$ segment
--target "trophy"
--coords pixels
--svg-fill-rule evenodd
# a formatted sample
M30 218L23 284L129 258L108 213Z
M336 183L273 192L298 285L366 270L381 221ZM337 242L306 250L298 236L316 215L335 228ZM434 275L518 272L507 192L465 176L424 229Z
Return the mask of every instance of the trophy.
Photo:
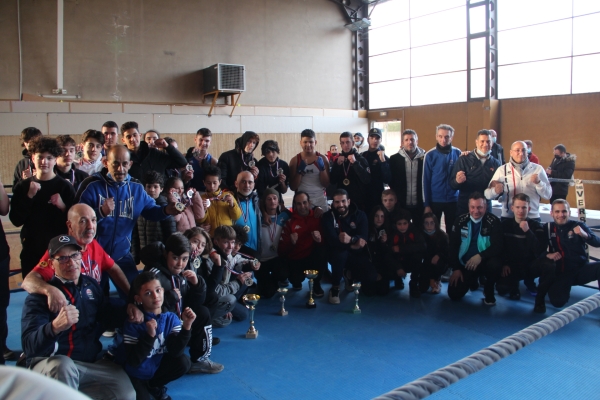
M313 298L313 281L318 275L318 271L316 270L306 270L304 271L305 277L309 279L309 298L306 304L307 309L308 308L316 308L316 304Z
M242 297L244 302L246 306L250 311L251 315L250 316L250 326L246 334L246 338L256 339L258 335L258 331L254 325L254 314L255 306L258 302L261 296L254 294L247 294Z
M361 287L361 283L353 283L352 286L354 290L355 298L355 305L353 309L353 313L356 314L362 313L358 305L358 298L359 290Z
M278 313L280 316L284 316L288 315L288 311L284 309L285 295L287 293L288 289L282 287L277 290L280 295L281 308Z

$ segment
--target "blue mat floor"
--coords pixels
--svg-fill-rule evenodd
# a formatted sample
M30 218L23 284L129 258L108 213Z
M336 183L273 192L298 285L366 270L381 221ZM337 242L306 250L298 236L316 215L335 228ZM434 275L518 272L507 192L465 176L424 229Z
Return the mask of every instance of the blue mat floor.
M301 292L288 292L285 305L290 314L284 317L277 315L280 305L278 297L259 301L254 319L260 336L254 340L244 338L249 321L233 323L230 327L213 330L222 342L213 348L212 360L225 364L224 372L216 375L188 375L168 385L168 393L175 399L364 399L375 397L480 350L558 311L549 304L546 316L532 313L534 298L523 290L521 301L498 297L496 307L484 307L481 302L482 291L470 292L460 303L453 302L446 296L446 283L440 295L425 294L419 300L408 297L408 289L391 292L387 297L360 297L361 314L353 314L354 294L341 291L341 305L329 305L326 297L317 300L317 309L306 309L307 282ZM600 398L600 350L593 342L600 332L600 310L596 310L511 356L433 395L437 399L549 399ZM25 293L16 293L10 297L8 346L12 349L20 349L20 316ZM574 287L569 305L598 291L589 288ZM323 284L326 294L330 285Z

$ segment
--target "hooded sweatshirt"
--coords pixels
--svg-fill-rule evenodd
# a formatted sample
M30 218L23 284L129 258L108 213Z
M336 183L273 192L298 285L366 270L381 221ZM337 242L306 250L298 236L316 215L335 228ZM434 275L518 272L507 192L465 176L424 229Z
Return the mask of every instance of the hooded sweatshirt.
M239 138L235 140L235 148L225 152L219 157L218 166L221 171L221 176L223 180L223 186L233 190L235 181L239 173L243 171L247 171L251 168L248 164L252 161L257 162L252 153L246 153L244 150L247 143L255 134L254 132L247 131Z

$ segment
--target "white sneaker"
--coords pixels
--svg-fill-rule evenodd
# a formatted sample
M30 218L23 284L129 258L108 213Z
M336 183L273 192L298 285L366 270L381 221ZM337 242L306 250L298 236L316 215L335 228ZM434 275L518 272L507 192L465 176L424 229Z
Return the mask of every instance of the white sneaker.
M328 299L330 304L340 304L339 292L339 288L331 288L329 292L329 297Z

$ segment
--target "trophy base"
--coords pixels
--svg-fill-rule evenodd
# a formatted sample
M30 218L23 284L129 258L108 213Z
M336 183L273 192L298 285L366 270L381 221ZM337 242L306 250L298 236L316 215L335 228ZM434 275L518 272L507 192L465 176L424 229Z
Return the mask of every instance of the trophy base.
M313 302L314 303L307 302L306 305L307 308L312 309L317 307L317 304Z
M258 336L258 330L257 330L250 332L249 330L246 334L246 338L249 339L256 339Z
M359 314L361 313L361 309L353 309L353 313L355 314Z
M280 310L278 313L278 315L282 316L286 316L288 315L288 311L286 310Z

